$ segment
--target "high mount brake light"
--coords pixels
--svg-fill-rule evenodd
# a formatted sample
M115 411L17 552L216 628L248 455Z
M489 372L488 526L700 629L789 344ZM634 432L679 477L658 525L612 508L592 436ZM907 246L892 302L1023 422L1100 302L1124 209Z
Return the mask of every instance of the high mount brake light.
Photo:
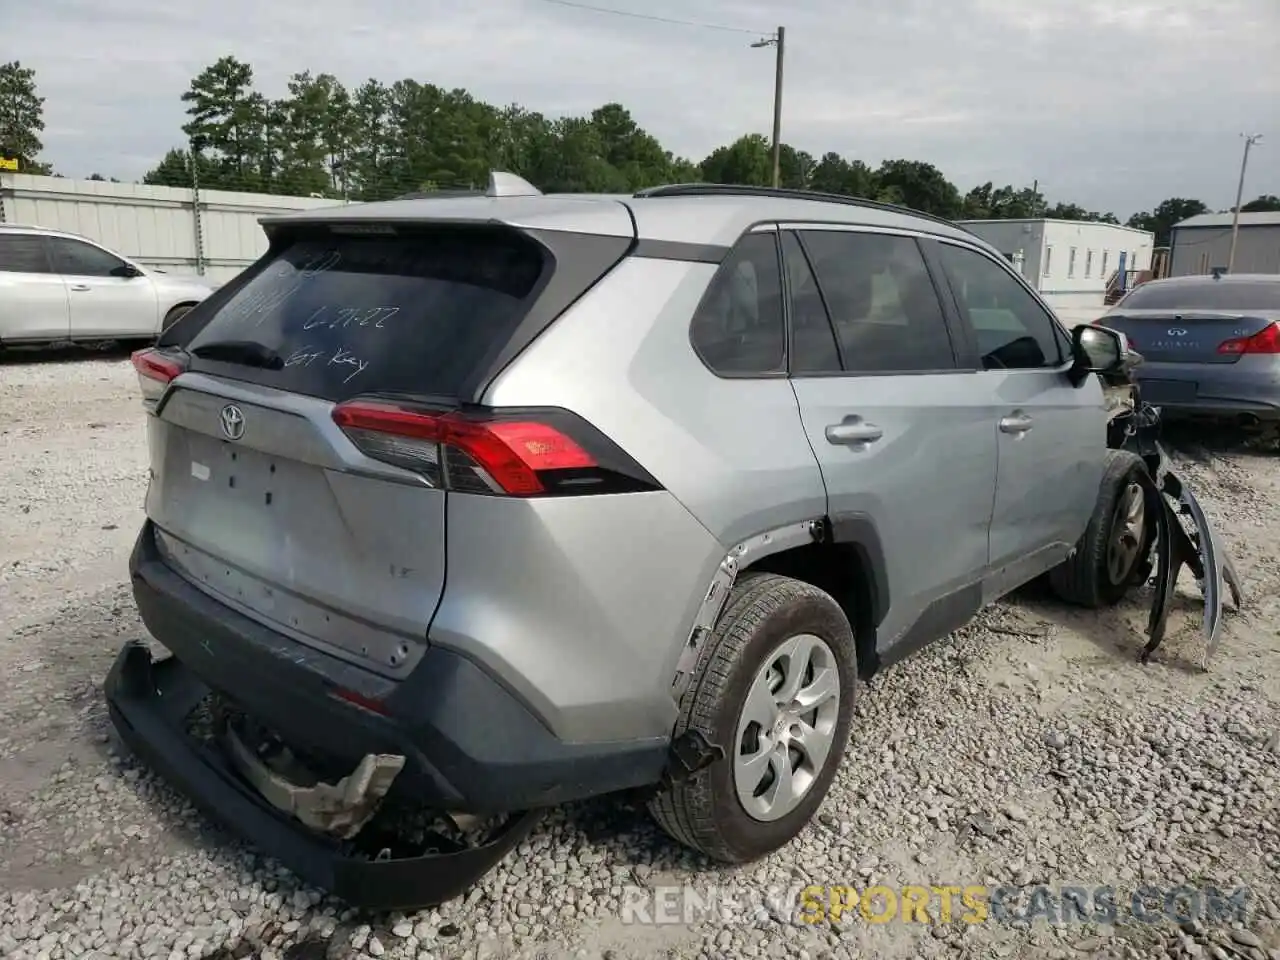
M420 474L435 486L460 492L522 497L634 491L657 488L650 477L621 451L606 450L603 457L588 449L610 447L585 424L562 411L533 416L506 415L474 417L458 412L433 412L384 401L352 400L334 407L332 418L364 455Z
M166 389L169 383L186 370L184 364L175 358L162 354L153 348L146 348L134 352L131 356L131 361L138 375L144 405L153 406Z
M1280 325L1272 322L1255 334L1249 337L1235 338L1224 341L1217 348L1217 353L1228 355L1263 354L1280 354Z

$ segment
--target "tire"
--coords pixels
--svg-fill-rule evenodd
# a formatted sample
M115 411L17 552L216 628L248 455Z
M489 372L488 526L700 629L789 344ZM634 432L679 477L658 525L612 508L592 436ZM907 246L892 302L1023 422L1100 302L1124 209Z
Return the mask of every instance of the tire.
M1155 528L1153 518L1147 516L1146 493L1139 479L1147 469L1141 459L1128 451L1110 449L1092 517L1073 555L1048 573L1050 585L1056 596L1069 603L1093 609L1117 604L1132 587L1149 576L1151 568L1149 560Z
M167 332L172 326L192 309L194 305L180 305L171 309L166 315L162 323L161 333Z
M734 585L720 619L701 652L694 678L683 696L674 737L695 729L726 754L689 779L679 782L650 801L650 814L673 839L723 863L746 863L760 858L789 843L806 825L824 800L846 749L857 690L857 668L854 636L846 615L831 596L810 584L773 574L746 574ZM752 813L740 796L738 784L755 782L753 778L735 775L735 763L744 744L759 745L764 728L743 718L753 688L766 699L752 699L752 703L767 704L763 716L777 709L771 694L756 682L788 647L815 666L822 664L826 677L838 680L835 698L802 717L815 733L830 732L829 746L816 769L809 754L801 764L788 745L786 765L800 773L802 793L795 805L766 810L764 801L746 797L757 809ZM755 755L774 759L757 761L756 775L775 777L781 755L763 746ZM780 722L767 736L783 731L784 742L791 739ZM812 688L801 682L799 693ZM802 729L792 721L790 731Z

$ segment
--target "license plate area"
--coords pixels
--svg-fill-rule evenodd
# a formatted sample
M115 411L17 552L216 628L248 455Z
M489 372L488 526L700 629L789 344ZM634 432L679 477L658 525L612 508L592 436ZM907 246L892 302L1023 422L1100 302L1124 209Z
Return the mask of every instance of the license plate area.
M1198 393L1198 383L1193 381L1158 379L1141 379L1140 386L1142 399L1154 405L1184 403L1196 401Z

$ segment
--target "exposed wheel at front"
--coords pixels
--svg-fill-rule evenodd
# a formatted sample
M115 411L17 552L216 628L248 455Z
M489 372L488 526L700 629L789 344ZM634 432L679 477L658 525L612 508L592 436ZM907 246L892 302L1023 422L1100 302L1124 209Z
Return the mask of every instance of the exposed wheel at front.
M1147 468L1139 457L1125 450L1109 450L1094 512L1073 556L1049 572L1049 582L1054 591L1064 601L1092 608L1114 605L1149 574L1155 528L1148 511L1148 493L1142 481Z
M658 823L675 839L723 862L746 862L768 854L792 840L813 816L826 794L845 751L855 697L857 668L853 634L844 612L828 594L808 584L773 574L746 574L735 585L716 628L705 643L694 678L683 698L675 736L694 729L725 751L723 759L657 797L649 806Z

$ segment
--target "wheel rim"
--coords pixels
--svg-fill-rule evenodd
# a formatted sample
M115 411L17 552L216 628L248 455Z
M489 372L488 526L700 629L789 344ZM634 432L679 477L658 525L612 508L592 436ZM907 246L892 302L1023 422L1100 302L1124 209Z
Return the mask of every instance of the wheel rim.
M1107 551L1107 569L1111 584L1117 586L1123 583L1132 572L1137 562L1145 536L1145 497L1142 487L1136 482L1131 482L1122 493L1113 516L1112 533Z
M821 774L832 751L840 705L840 680L835 656L826 642L810 633L794 636L775 648L752 679L738 720L733 772L738 799L749 816L759 821L775 821L793 811L806 797Z

